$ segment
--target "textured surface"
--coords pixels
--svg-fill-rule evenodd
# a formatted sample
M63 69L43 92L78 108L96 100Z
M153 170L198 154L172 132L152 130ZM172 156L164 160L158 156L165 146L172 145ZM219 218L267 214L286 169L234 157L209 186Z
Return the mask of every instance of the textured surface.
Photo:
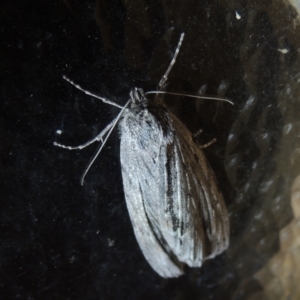
M279 251L270 260L255 276L260 282L264 288L264 292L268 299L289 299L296 300L300 298L300 290L299 286L300 278L300 176L297 176L293 184L291 190L291 202L294 214L294 219L285 227L281 229L279 234L280 246Z

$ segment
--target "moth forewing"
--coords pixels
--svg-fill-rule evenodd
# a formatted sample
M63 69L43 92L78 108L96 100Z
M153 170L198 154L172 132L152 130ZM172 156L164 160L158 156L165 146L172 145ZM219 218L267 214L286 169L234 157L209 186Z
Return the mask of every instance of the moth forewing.
M157 199L159 199L160 191L159 184L155 179L159 170L151 172L151 165L154 159L149 155L143 158L137 154L141 149L133 138L121 135L120 157L121 161L122 174L124 190L128 211L131 219L136 238L145 257L155 271L162 277L176 277L183 274L181 263L176 263L176 256L174 261L169 252L167 243L163 240L159 230L160 225L149 211L149 205L154 209L159 206ZM155 180L155 187L150 185ZM146 168L150 163L150 169Z

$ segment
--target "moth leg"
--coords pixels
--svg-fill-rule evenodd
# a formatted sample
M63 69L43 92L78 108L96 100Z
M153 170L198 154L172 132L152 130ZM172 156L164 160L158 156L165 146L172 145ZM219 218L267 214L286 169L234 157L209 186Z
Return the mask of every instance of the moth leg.
M181 45L185 34L183 33L182 32L176 49L174 55L168 68L163 76L160 81L158 87L160 91L164 86L168 78L168 76L170 72L176 61L177 56L178 56Z
M115 119L109 123L96 137L83 144L76 146L68 146L61 144L60 144L56 142L53 143L54 145L65 149L74 150L80 150L88 146L97 141L102 141L103 144L103 138L105 135L110 129L114 124L115 120Z
M99 138L102 139L103 135L108 131L104 140L96 152L94 156L90 161L86 168L85 169L81 178L81 185L83 185L84 179L87 173L100 153L109 137L111 135L112 131L115 127L122 116L122 115L129 104L131 100L129 100L124 106L120 112L114 120L98 135L98 138L105 130L105 133Z
M201 145L198 146L201 148L201 149L209 147L209 146L215 142L216 142L216 138L214 138L209 142L205 144Z
M203 149L203 148L207 148L208 147L215 142L216 142L216 138L213 139L209 142L205 144L201 145L198 146ZM200 129L194 134L193 135L194 139L195 138L199 136L203 131L204 130Z
M86 94L95 98L99 99L103 102L119 108L122 109L123 107L114 102L107 99L103 97L101 97L90 92L86 90L85 90L80 86L76 84L68 78L65 76L63 76L63 80L64 79L72 85Z
M200 129L195 133L194 132L193 137L196 138L204 131L201 129Z

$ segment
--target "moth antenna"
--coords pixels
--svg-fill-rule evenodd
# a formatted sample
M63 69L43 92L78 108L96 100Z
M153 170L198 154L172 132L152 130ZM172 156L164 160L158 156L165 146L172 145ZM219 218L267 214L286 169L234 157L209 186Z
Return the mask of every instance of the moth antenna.
M193 98L202 99L215 100L227 102L233 105L235 104L232 101L225 98L218 97L202 96L189 94L179 93L163 91L149 91L145 93L145 95L152 94L167 94L181 96L189 97Z
M101 100L103 102L119 108L122 109L123 107L114 102L107 99L103 97L101 97L86 90L85 90L80 86L76 84L67 77L64 75L63 74L63 79L65 80L78 89L85 93L85 94Z
M168 76L171 70L175 63L180 50L181 45L184 38L185 33L181 33L181 35L176 49L173 57L168 68L163 76L160 81L158 86L159 88L159 90L164 86L168 78Z
M100 153L109 137L111 134L113 129L114 129L122 115L131 100L129 100L124 106L116 118L114 119L110 129L101 145L94 156L89 163L84 172L81 178L81 185L83 185L84 179L87 173L94 162Z

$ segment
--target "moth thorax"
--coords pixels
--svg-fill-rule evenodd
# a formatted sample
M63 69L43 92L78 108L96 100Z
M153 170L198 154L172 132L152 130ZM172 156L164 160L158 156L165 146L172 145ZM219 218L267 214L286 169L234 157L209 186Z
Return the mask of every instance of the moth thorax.
M147 100L144 93L143 89L139 88L135 88L131 90L130 95L131 103L131 107L134 107L142 104L147 102Z

